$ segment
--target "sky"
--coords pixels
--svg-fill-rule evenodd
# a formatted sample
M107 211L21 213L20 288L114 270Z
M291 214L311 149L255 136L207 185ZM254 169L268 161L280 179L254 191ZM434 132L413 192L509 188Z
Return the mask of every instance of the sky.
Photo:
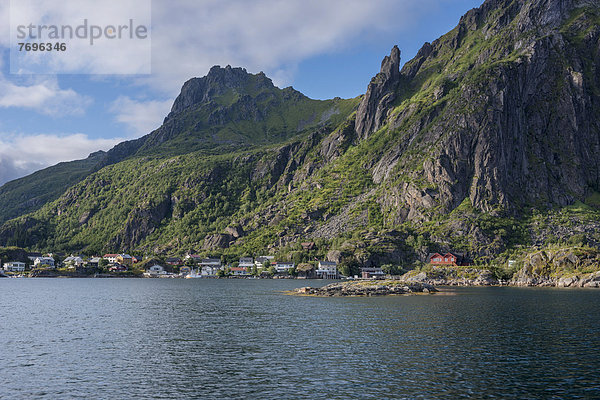
M363 94L372 76L379 72L381 61L396 44L402 52L402 63L409 61L426 41L430 42L454 28L463 14L481 4L483 0L135 0L61 0L0 0L0 185L62 161L81 159L98 150L107 150L121 141L140 137L159 127L185 81L193 77L205 76L212 65L243 67L251 73L264 72L278 87L292 86L311 98L324 99L336 97L349 98ZM147 37L118 40L99 39L91 46L87 40L69 41L67 51L47 52L47 61L39 61L42 55L18 50L15 28L22 22L31 20L50 24L54 21L89 21L107 29L130 15L150 28Z

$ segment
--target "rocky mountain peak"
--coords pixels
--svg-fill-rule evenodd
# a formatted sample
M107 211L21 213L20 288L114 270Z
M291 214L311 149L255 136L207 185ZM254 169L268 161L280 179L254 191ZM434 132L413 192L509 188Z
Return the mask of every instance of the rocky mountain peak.
M193 78L185 82L178 97L176 98L168 118L169 118L191 106L202 103L206 103L232 90L241 94L246 94L264 89L268 89L275 88L271 80L262 72L255 74L250 74L244 68L227 66L225 68L215 65L210 69L208 74L201 78Z
M399 68L400 64L400 57L401 53L396 44L392 49L389 56L385 56L383 60L382 60L380 73L384 75L388 80L396 80L399 78L400 74Z
M400 57L401 53L398 47L394 46L391 51L390 55L385 57L382 62L380 72L372 79L367 88L367 90L357 110L355 130L359 138L365 138L370 133L381 127L387 115L386 112L389 106L396 97L395 93L400 79Z

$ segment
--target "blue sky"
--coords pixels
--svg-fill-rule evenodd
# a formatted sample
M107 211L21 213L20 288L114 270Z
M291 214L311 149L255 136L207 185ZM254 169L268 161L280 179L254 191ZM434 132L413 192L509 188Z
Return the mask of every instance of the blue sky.
M92 151L107 149L122 140L139 137L158 127L168 112L184 81L192 77L205 75L213 64L241 66L253 73L264 71L279 87L292 86L312 98L352 97L363 94L371 77L379 71L381 60L396 43L401 50L403 63L412 58L425 41L432 41L456 26L461 16L470 9L479 6L483 0L290 0L136 0L152 2L152 73L148 75L19 75L10 73L9 0L0 0L0 139L0 184L61 161L84 158ZM92 0L66 0L62 3L76 4L79 11L94 17L97 7ZM57 3L49 0L44 0L55 9Z

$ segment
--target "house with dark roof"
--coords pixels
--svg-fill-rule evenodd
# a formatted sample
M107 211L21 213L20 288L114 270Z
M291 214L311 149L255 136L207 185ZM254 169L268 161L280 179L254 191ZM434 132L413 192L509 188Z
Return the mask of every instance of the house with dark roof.
M165 263L170 265L175 266L179 265L183 262L182 261L180 258L176 257L168 257L165 259Z

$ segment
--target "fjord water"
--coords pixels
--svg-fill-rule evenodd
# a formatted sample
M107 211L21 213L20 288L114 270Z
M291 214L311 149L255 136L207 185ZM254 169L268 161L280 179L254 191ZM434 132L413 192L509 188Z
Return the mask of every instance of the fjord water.
M280 291L308 284L302 281L269 280L71 279L0 279L0 334L1 398L175 399L179 398L226 399L304 398L308 399L463 398L600 398L600 291L580 289L458 288L442 294L378 298L320 298L285 296Z

